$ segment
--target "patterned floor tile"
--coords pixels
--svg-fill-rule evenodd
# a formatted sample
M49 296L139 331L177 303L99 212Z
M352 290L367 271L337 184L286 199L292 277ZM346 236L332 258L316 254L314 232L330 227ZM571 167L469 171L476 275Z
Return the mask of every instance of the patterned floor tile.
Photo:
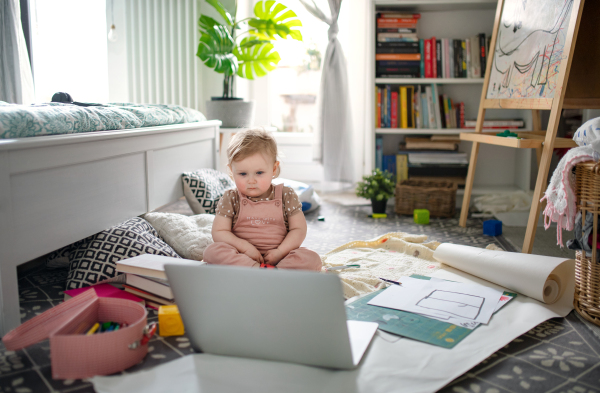
M516 358L509 357L477 375L477 377L486 381L496 386L500 386L514 393L529 392L548 392L553 388L565 382L566 378L560 376L536 367L531 364Z
M35 370L28 370L23 372L5 377L0 377L0 393L40 393L51 392L50 388L46 384L46 383Z
M37 300L33 301L29 301L21 302L20 307L20 312L21 322L24 322L34 317L55 306L58 302L54 302L47 300Z
M522 335L511 342L499 350L501 353L509 355L521 352L533 346L539 345L542 341L536 338L526 335Z
M22 350L14 351L8 351L3 344L0 344L0 377L2 377L13 374L21 372L28 369L32 367L33 365L27 356Z
M192 353L195 353L188 338L184 336L171 336L169 337L161 337L160 339L183 354L184 355Z
M588 386L595 388L600 391L600 363L593 368L589 370L589 371L578 378L579 382Z
M552 391L552 393L600 393L600 389L587 386L579 382L573 381L568 381L567 383L557 389Z
M23 349L27 354L32 361L39 367L46 366L51 364L50 351L50 344L48 339L42 341L29 346L27 348Z
M516 357L520 359L528 362L540 368L565 377L575 377L583 373L592 368L600 362L599 358L595 356L591 356L545 342L527 351L519 353Z
M43 376L49 383L53 390L63 392L69 390L74 390L78 391L84 387L89 389L93 392L94 391L91 383L89 382L77 379L53 379L52 376L51 366L40 367L39 371Z
M484 380L479 379L475 377L468 377L458 381L446 387L439 391L439 393L498 393L511 392L498 386L493 385L489 383Z
M581 329L575 329L565 334L557 337L550 340L550 342L556 345L561 346L565 348L569 348L578 352L597 357L600 355L597 348L592 347L588 341L590 341L591 335L586 335L585 330Z

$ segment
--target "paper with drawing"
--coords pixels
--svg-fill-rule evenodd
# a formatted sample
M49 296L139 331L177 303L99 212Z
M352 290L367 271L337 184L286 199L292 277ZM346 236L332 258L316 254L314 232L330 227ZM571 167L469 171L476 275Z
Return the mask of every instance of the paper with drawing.
M495 310L503 292L483 286L438 280L417 280L406 277L401 278L402 286L392 286L371 300L368 304L383 307L396 309L433 317L442 320L456 319L463 321L487 324Z

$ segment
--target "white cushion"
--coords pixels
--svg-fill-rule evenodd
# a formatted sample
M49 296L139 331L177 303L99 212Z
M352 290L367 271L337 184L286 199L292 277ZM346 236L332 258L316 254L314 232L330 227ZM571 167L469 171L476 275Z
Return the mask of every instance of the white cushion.
M156 212L144 214L143 218L151 224L166 243L172 247L182 258L201 261L203 258L203 253L207 246L213 243L211 232L214 219L214 215L210 214L200 214L192 216L187 216L174 213L167 213Z

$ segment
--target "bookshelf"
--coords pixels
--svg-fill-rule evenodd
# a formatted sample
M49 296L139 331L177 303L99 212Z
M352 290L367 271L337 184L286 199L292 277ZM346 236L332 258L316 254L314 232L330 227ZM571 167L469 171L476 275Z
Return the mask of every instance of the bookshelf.
M443 38L464 39L479 33L491 36L494 23L497 0L373 0L370 17L373 23L369 39L373 44L369 54L374 68L371 77L371 86L382 85L436 85L440 93L446 94L455 101L465 103L465 119L476 119L484 78L375 78L376 14L382 11L392 11L402 13L421 13L418 25L418 37L426 39L430 37ZM483 145L480 149L480 154L486 157L486 161L480 160L474 182L474 195L505 191L530 190L536 175L532 173L532 167L536 167L535 156L531 149L512 149L508 147ZM387 128L375 127L375 113L372 120L372 146L373 150L371 168L375 168L375 141L378 136L383 138L383 155L396 154L399 145L406 136L457 135L461 132L474 132L474 130L457 128L447 129ZM530 131L532 127L531 110L488 110L486 119L523 119L526 127L518 132ZM471 142L460 142L459 151L470 155ZM375 89L371 89L369 102L375 103Z

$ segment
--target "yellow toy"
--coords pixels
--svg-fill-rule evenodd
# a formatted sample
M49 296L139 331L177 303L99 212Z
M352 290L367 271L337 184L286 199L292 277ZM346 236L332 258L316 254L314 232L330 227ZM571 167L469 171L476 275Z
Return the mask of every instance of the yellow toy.
M163 305L159 307L158 315L159 327L159 335L163 337L170 336L178 336L184 334L184 327L177 305Z

